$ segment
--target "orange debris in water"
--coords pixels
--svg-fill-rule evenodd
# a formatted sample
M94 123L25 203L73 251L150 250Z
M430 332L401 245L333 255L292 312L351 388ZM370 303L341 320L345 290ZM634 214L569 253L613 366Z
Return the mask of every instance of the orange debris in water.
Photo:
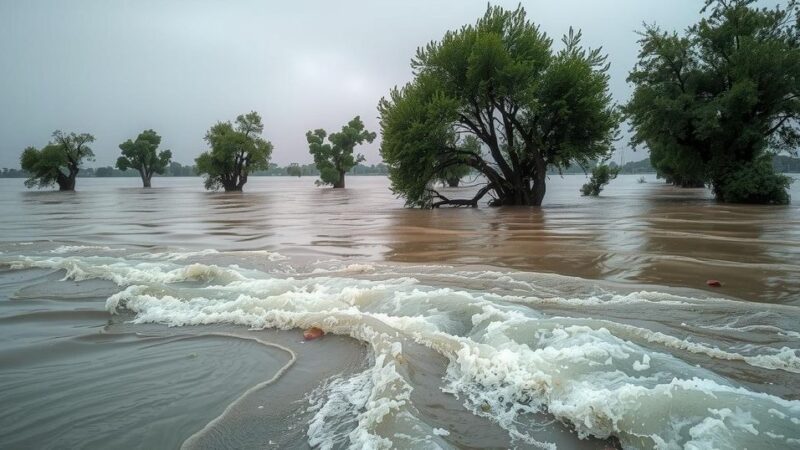
M720 281L711 279L706 281L706 284L711 287L721 287L722 285L722 283Z
M317 327L312 327L308 329L307 329L303 332L303 336L305 340L313 340L319 338L324 335L324 331Z

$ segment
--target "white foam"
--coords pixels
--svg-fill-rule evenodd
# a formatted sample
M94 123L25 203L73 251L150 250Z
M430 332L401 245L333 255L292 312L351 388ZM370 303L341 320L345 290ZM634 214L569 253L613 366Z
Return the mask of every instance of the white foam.
M333 268L316 268L310 273L315 274L327 274L332 273L351 274L368 273L373 272L376 270L375 266L368 264L350 264L343 267Z
M328 394L311 402L314 415L308 429L309 443L322 448L337 447L345 441L353 448L412 447L437 446L442 436L420 419L409 400L413 386L404 373L404 359L403 339L411 339L444 355L448 360L446 389L460 396L475 414L487 417L506 429L514 440L545 448L554 446L536 439L530 419L544 412L572 425L580 436L618 436L623 445L665 448L726 448L730 443L755 449L765 436L787 447L800 438L800 403L741 388L705 369L691 365L672 354L685 351L773 370L800 371L796 350L786 347L769 354L745 355L662 333L606 320L550 317L529 307L544 299L427 286L405 275L382 280L369 280L332 273L302 278L280 278L238 268L184 263L174 259L143 262L109 258L18 258L18 267L45 267L66 270L70 279L102 278L125 287L107 300L107 309L113 313L123 308L135 313L134 323L161 323L173 326L232 323L258 328L295 328L320 327L327 333L345 334L370 344L375 358L371 368L351 379L333 380L328 385ZM335 417L352 419L353 426L344 437L332 425ZM642 293L621 295L620 301L658 301L660 297ZM661 352L643 347L640 343L661 348ZM201 284L181 285L185 281L205 281Z
M146 253L139 253L130 255L131 258L163 260L170 261L183 261L193 258L205 257L214 255L231 256L257 256L264 257L273 262L289 259L279 253L262 250L221 251L214 249L202 249L204 250L192 251L158 252Z
M371 344L376 355L370 368L350 378L337 377L325 383L310 395L310 411L314 413L308 428L309 445L316 448L329 449L347 447L353 449L425 448L440 448L437 433L418 417L410 401L412 387L398 371L398 364L402 364L402 345L398 342L392 342L387 334L376 332L371 326L357 325L353 336ZM379 427L392 429L391 436L381 436L377 431Z
M641 362L637 360L638 361L634 361L633 365L633 369L637 371L642 371L646 370L650 368L650 356L646 354L644 354Z
M500 307L490 302L467 302L477 311L470 317L473 327L469 338L441 332L450 324L433 316L407 315L408 302L422 304L423 291L415 289L398 296L387 296L387 290L409 289L401 284L374 285L370 282L349 280L355 287L333 288L334 279L327 279L324 288L318 285L262 298L241 294L229 301L196 297L184 300L167 297L154 297L127 289L124 306L137 313L136 322L160 322L175 325L230 322L259 327L302 327L318 324L328 331L344 333L367 341L358 325L375 320L441 352L452 361L448 371L450 391L464 395L474 412L496 421L516 439L545 448L552 448L517 425L522 414L546 411L574 425L579 434L600 436L619 435L624 442L662 439L666 442L681 442L687 426L692 425L691 440L699 445L703 439L722 444L746 431L727 425L722 436L719 422L712 428L708 413L698 413L696 423L683 424L684 415L698 406L752 404L781 411L788 417L800 416L800 404L726 385L719 378L665 354L652 353L617 337L607 328L593 328L579 325L563 326L555 319L532 318L519 310ZM386 443L373 432L377 422L397 417L398 411L407 405L404 387L399 398L394 394L372 405L349 438L352 442L379 447ZM378 338L387 348L385 356L377 358L375 372L370 375L375 383L402 383L392 361L389 366L383 363L400 352L390 334L384 333ZM777 423L769 431L791 437L794 426L770 413L769 420ZM371 299L382 296L379 309L391 309L401 314L388 314L368 310L377 304ZM699 375L688 380L666 380L671 374ZM642 378L637 372L646 369L657 374ZM436 303L439 310L448 310L441 296ZM119 298L109 299L109 308L119 307ZM313 434L315 442L324 442L323 435ZM374 391L375 396L386 395L388 391ZM488 413L482 411L484 403L488 405ZM396 297L403 301L392 305ZM664 413L671 419L665 424Z
M50 253L57 254L61 254L83 252L90 250L112 251L116 250L105 246L97 246L89 245L91 246L77 245L62 245L50 251ZM115 249L121 251L125 249Z
M65 270L65 279L78 281L92 279L102 279L110 281L122 286L138 283L173 283L192 280L199 281L210 281L218 279L225 281L244 279L240 272L234 269L224 268L215 265L195 264L179 266L156 262L130 262L116 258L88 257L53 257L47 258L19 257L9 262L11 269L40 268Z

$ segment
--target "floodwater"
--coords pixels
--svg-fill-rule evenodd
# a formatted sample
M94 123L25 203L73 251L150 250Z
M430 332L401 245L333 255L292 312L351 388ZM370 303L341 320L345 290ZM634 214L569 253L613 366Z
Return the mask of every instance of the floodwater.
M800 206L718 205L705 190L676 189L650 178L641 185L634 176L620 176L597 198L579 197L583 176L551 177L544 207L410 210L390 192L385 177L350 177L347 190L316 189L312 178L252 177L244 194L204 193L200 178L156 178L150 191L137 188L137 178L79 179L76 194L25 190L20 179L0 181L0 448L588 448L800 448ZM314 325L328 332L322 339L304 343L300 330ZM800 183L794 183L792 196L800 202ZM720 288L706 286L708 279L720 280Z

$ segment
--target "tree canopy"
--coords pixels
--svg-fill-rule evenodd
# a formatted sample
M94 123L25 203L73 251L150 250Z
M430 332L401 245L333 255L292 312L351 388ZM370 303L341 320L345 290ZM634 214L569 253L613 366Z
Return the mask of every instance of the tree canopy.
M365 160L362 154L354 155L355 146L366 142L371 143L376 137L376 133L367 131L359 116L356 116L337 133L332 133L328 136L325 130L319 129L307 132L306 136L310 152L320 173L320 184L331 185L335 188L345 188L345 174L359 163ZM328 143L324 142L327 135Z
M148 129L139 134L135 141L128 140L119 145L123 155L117 159L116 166L119 169L124 171L130 168L136 169L139 173L143 183L143 187L147 188L151 187L151 178L154 173L164 174L169 165L172 155L171 150L164 150L157 153L158 146L160 145L161 138L154 130Z
M754 0L707 0L703 12L706 16L682 35L649 25L641 32L639 61L628 78L635 86L633 97L624 109L634 131L632 145L649 147L653 165L662 176L680 185L711 184L718 200L733 202L786 203L789 199L786 190L790 180L772 171L771 153L794 150L800 143L798 120L800 113L800 41L797 0L789 0L787 7L759 8Z
M611 101L606 59L599 49L584 49L581 44L581 33L571 31L563 38L561 50L553 51L551 39L527 19L525 11L521 6L513 11L490 6L478 23L447 32L441 40L419 48L412 62L414 81L394 90L378 104L383 135L381 155L390 168L392 190L405 198L408 205L426 207L447 204L476 204L486 193L492 193L494 205L540 205L546 192L545 184L548 167L564 169L574 164L587 165L589 161L600 159L610 152L619 121L619 113ZM451 166L465 164L486 178L485 184L471 200L448 200L432 188L432 182ZM464 148L470 135L481 142L480 150Z
M91 134L85 133L77 134L73 132L68 134L58 130L52 134L52 140L40 150L33 147L26 148L21 155L20 160L22 169L31 175L25 182L27 187L47 187L57 183L60 191L72 191L75 187L75 180L84 160L94 160L94 154L88 145L96 139Z
M220 122L211 127L204 138L211 148L196 158L197 172L205 177L205 189L217 190L222 188L226 191L242 191L250 173L257 170L265 170L269 168L269 162L273 148L272 144L260 136L264 129L260 115L256 111L236 117L235 125L229 122Z

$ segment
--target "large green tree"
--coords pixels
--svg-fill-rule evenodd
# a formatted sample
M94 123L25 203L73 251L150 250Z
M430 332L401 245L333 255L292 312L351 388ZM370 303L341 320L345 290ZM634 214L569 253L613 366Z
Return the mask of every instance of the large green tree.
M154 130L148 129L139 134L135 141L129 139L118 146L122 152L122 156L117 159L116 166L119 169L124 171L130 168L136 169L139 173L143 183L143 187L147 188L151 188L151 178L154 173L164 174L170 162L172 155L171 150L156 151L161 142L161 138Z
M68 134L58 130L52 134L52 140L40 150L33 147L26 148L20 156L21 168L31 174L25 183L27 187L45 187L57 184L60 191L73 191L75 187L75 181L84 160L94 161L94 154L89 146L95 139L91 134L85 133L78 134L74 133Z
M800 35L798 25L798 2L791 0L785 7L759 8L754 0L707 0L702 20L682 34L663 31L655 25L646 27L641 34L639 62L628 77L635 87L633 97L624 109L634 131L632 145L650 148L652 165L667 179L681 185L711 184L717 200L733 202L786 203L789 199L786 189L790 180L772 171L771 153L794 150L800 143L798 120L800 113Z
M490 6L476 24L447 32L441 40L420 48L412 62L414 80L401 88L395 88L379 104L382 132L381 155L388 165L393 190L406 198L408 206L426 206L474 204L487 193L493 193L493 205L540 205L545 195L548 167L564 169L573 164L586 165L609 154L620 116L610 98L606 58L599 49L587 50L580 45L581 34L569 31L560 50L554 52L551 39L527 19L524 8L509 10ZM451 165L466 164L485 177L486 183L471 200L452 200L442 197L431 184ZM480 151L464 149L465 138L475 136L482 144Z
M253 112L236 117L235 125L229 122L220 122L211 127L204 138L211 149L203 153L196 159L197 173L205 176L205 189L217 190L222 188L226 191L242 191L243 187L252 171L267 170L273 147L271 143L260 136L264 128L259 114Z
M355 146L365 142L372 143L377 133L367 131L359 116L356 116L337 133L332 133L328 136L325 130L319 129L307 132L306 136L309 146L309 150L320 173L321 184L330 185L335 188L345 188L345 174L359 163L365 160L364 156L360 154L356 156L354 152ZM328 143L324 142L327 135Z

